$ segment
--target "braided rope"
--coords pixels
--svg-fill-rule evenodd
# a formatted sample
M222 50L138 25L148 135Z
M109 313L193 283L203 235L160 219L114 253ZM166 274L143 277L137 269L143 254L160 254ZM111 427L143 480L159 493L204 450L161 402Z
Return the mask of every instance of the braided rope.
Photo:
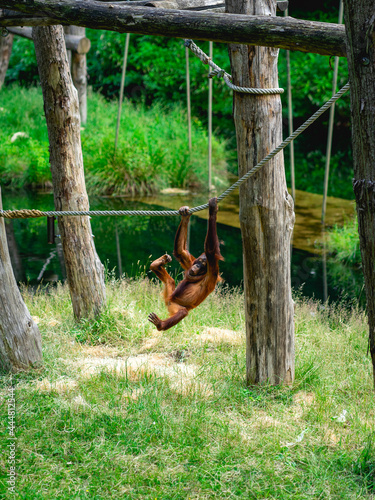
M208 64L212 69L208 76L211 78L214 76L218 76L219 78L223 78L227 86L234 91L244 93L259 95L263 95L282 94L285 90L281 88L261 89L263 88L250 88L238 86L234 85L231 81L232 78L231 75L214 63L209 56L202 51L191 39L185 39L184 42L185 46L189 48L204 64Z
M256 165L217 198L218 202L219 202L225 198L250 177L254 175L259 170L270 160L295 139L303 132L327 110L343 95L351 88L348 82L343 88L338 91L335 95L320 108L293 133ZM190 209L190 214L207 208L209 203Z
M285 140L248 172L225 191L217 198L218 202L222 201L226 197L245 181L252 176L277 154L295 139L303 132L339 99L343 95L348 91L350 87L349 82L343 87L338 92L320 108L294 132ZM126 215L133 216L139 215L154 216L178 216L180 212L176 210L160 211L52 211L44 212L37 210L0 210L0 217L9 218L26 218L48 216L114 216L118 215L122 216ZM189 209L190 214L206 209L210 205L206 204Z
M129 211L125 210L115 211L116 210L108 211L49 211L29 210L26 209L22 210L0 210L0 217L12 219L21 218L32 218L48 216L135 216L139 215L144 216L178 216L179 214L178 210L160 211L146 211L138 210Z

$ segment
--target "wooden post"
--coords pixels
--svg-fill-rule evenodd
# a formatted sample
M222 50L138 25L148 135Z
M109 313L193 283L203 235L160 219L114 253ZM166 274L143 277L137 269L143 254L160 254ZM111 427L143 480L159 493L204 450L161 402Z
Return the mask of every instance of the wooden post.
M38 328L31 316L23 300L14 277L9 254L5 229L4 219L0 217L0 371L5 372L14 372L18 370L23 370L38 366L42 363L42 359L41 336ZM0 209L2 209L1 194L0 189Z
M0 90L5 80L6 71L8 67L12 49L13 42L13 38L14 38L13 34L9 34L6 36L2 36L0 29Z
M208 85L208 191L212 191L212 110L213 88L213 82L212 78L209 78ZM213 55L213 42L209 41L209 56L212 61Z
M116 128L115 141L114 149L116 153L118 142L119 132L121 117L122 104L123 100L125 80L126 76L127 63L129 44L130 37L130 33L127 33L125 41L124 54L122 72L120 87L119 103L118 108L118 112Z
M252 384L270 383L274 385L294 382L294 328L293 315L294 309L291 292L290 265L290 244L294 221L293 199L288 193L285 179L283 155L279 153L254 176L240 187L240 221L243 245L247 360L246 365L247 383ZM235 92L233 110L236 132L240 178L282 141L281 99L279 95L257 96ZM233 83L242 87L279 88L277 69L278 50L268 48L230 44L229 50ZM276 3L268 0L227 0L226 9L229 13L263 16L275 16Z
M71 51L71 71L73 83L78 93L79 105L81 120L81 124L85 125L87 121L87 62L86 53L81 54L76 51ZM74 35L80 37L82 39L86 39L85 34L85 28L74 26L66 26L64 30L66 34Z
M322 223L325 224L325 218L327 198L328 193L329 171L332 145L333 129L335 109L335 103L330 107L329 124L327 138L326 158L325 169L324 187L322 209ZM335 57L334 67L332 87L332 95L336 94L337 88L338 69L339 61L339 57ZM343 15L343 0L340 0L339 13L338 22L342 25Z
M59 211L64 210L89 211L89 204L85 184L80 134L80 118L77 91L73 85L69 70L62 26L50 26L48 27L34 27L33 35L44 102L50 147L50 161L54 191L55 209ZM96 253L89 217L59 217L58 222L62 243L68 280L74 313L76 318L90 317L100 313L105 303L104 269Z
M373 0L344 0L344 11L348 42L347 49L350 85L353 153L354 165L354 178L353 183L358 219L358 227L367 302L367 310L369 326L369 345L374 371L374 387L375 385L375 159L375 128L374 113L375 91L375 13Z

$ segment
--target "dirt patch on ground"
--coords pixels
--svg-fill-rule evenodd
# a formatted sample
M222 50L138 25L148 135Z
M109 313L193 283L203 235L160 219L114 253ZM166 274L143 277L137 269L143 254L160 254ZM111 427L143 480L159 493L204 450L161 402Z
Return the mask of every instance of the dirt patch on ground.
M293 403L295 403L291 406L292 418L295 420L299 420L302 418L305 411L314 404L315 400L315 394L304 391L300 391L293 396Z
M96 375L103 371L107 371L115 374L119 376L125 376L131 381L138 381L143 378L146 374L154 375L168 379L173 390L181 394L187 395L197 393L205 397L214 394L210 385L203 382L197 377L198 367L194 365L182 363L176 363L170 355L155 353L132 356L125 358L118 357L114 358L109 356L99 357L90 356L69 361L78 371L78 378L82 379L86 379ZM124 394L124 398L138 399L139 394L128 393Z
M77 381L71 378L62 378L52 382L51 382L46 378L40 381L37 381L35 386L38 391L43 392L52 392L65 393L75 389L78 386Z
M158 345L162 337L162 332L155 330L155 332L153 332L153 336L148 338L144 340L141 347L139 351L140 353L145 352L154 348Z
M78 352L82 353L85 357L96 357L100 358L107 357L114 357L119 353L118 349L111 347L110 347L103 345L99 345L97 346L82 346L80 347Z
M227 343L233 345L237 345L242 344L245 340L244 334L241 332L237 332L232 330L213 327L207 327L201 334L196 337L203 343L211 343L216 344Z

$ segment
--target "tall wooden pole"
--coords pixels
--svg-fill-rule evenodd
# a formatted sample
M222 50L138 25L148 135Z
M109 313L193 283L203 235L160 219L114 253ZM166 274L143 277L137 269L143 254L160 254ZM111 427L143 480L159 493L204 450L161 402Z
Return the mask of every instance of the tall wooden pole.
M367 309L369 328L369 347L374 370L374 386L375 384L375 125L374 114L375 92L375 13L373 0L344 0L344 12L348 43L347 48L350 86L354 176L353 184L357 211L361 253L367 302Z
M335 104L333 104L330 109L329 122L328 133L327 138L326 157L325 170L324 187L322 209L322 222L324 225L325 218L327 199L328 194L329 172L332 146L333 130L335 110ZM332 95L336 94L337 88L338 71L339 61L339 57L335 57L333 76L332 89ZM343 15L343 0L340 0L339 11L338 23L342 25Z
M122 72L120 87L120 92L118 110L117 122L116 127L115 144L114 148L116 153L118 142L119 132L121 117L122 103L123 101L124 89L126 74L128 54L130 35L131 34L127 32L125 41L124 52Z
M209 77L208 86L208 190L211 191L212 187L212 128L212 111L213 89L213 79ZM209 56L212 61L213 55L213 42L209 41Z
M41 336L38 327L32 318L22 298L13 273L7 242L4 219L2 217L0 220L0 371L7 372L14 372L18 370L25 370L41 364L42 359ZM2 209L1 190L0 191L0 209Z
M85 184L80 132L80 116L77 91L73 85L69 69L62 26L33 27L33 36L43 96L50 148L50 161L54 193L55 209L59 211L89 211L89 203ZM91 317L100 313L105 305L104 269L96 252L89 217L71 217L58 217L59 227L66 266L67 276L74 314L77 319Z
M290 244L294 221L293 198L288 194L285 177L283 155L278 154L246 183L240 186L240 221L243 246L247 360L246 361L247 380L249 384L291 384L294 378L294 326L293 317L294 309L291 292L290 263ZM257 96L235 92L233 110L237 141L239 176L243 176L275 147L282 142L281 100L279 95ZM277 68L278 50L268 48L230 44L229 49L233 83L240 86L258 88L275 88L279 87ZM270 16L275 15L276 2L268 0L226 0L226 10L247 15Z

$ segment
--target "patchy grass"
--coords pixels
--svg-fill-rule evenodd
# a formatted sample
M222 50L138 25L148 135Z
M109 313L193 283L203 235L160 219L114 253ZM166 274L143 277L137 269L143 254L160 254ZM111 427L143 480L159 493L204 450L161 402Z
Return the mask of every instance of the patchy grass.
M150 311L166 316L159 285L144 279L108 282L108 308L96 322L76 325L73 320L67 287L23 291L27 304L38 322L43 338L45 368L38 373L13 376L17 413L17 494L11 498L24 499L213 499L248 498L261 499L374 499L375 450L373 441L375 408L370 359L366 356L367 340L366 318L362 312L301 301L296 304L296 379L293 387L245 387L245 343L242 293L221 288L212 295L184 321L168 332L157 332L146 319ZM6 396L11 380L7 376L2 379L2 395ZM6 446L7 431L1 426L2 442ZM1 455L2 471L6 466L7 452ZM3 397L1 414L6 416L7 406ZM5 476L0 486L6 499Z

